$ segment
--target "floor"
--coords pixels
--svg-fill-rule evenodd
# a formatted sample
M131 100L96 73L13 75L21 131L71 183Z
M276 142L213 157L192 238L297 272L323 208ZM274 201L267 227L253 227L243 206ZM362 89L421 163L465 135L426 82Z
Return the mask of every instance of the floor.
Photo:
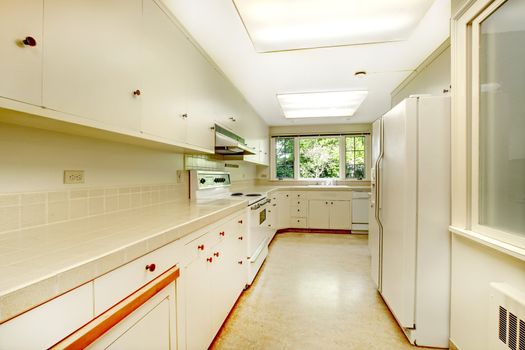
M210 349L317 349L356 349L416 349L409 344L376 290L369 276L369 259L366 235L284 233L277 235L271 245L270 253L254 284L243 294Z

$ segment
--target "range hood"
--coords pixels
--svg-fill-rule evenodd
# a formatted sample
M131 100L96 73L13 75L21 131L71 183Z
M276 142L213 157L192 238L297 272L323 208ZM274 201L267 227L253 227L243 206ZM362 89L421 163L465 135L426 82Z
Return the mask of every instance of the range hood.
M235 156L252 155L256 153L252 150L245 144L245 140L241 137L230 131L218 125L215 125L215 153L220 154L226 156Z

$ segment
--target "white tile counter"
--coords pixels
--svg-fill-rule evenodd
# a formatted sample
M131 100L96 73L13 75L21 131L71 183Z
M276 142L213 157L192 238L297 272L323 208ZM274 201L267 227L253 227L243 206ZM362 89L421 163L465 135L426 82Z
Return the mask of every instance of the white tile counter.
M240 199L226 199L201 202L181 201L173 202L81 219L10 232L0 235L0 323L10 318L114 269L145 254L219 220L246 207L247 201Z

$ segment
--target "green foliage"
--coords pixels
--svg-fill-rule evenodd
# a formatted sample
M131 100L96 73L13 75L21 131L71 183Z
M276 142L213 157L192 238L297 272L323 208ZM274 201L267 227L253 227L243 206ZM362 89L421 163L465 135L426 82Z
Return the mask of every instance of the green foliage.
M275 144L276 152L276 177L280 179L287 178L294 178L294 138L277 138Z
M347 136L346 139L346 178L352 178L362 180L365 176L365 136Z
M316 179L321 178L339 178L339 138L335 137L321 137L317 138L304 138L300 139L300 178L312 178Z

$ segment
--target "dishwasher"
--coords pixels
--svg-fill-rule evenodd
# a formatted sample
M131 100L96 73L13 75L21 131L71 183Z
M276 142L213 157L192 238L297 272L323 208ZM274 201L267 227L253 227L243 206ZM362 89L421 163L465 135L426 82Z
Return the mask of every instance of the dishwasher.
M368 225L369 221L368 214L368 210L369 200L370 196L368 192L361 192L353 191L352 194L352 228L351 228L353 232L364 232L368 231Z

